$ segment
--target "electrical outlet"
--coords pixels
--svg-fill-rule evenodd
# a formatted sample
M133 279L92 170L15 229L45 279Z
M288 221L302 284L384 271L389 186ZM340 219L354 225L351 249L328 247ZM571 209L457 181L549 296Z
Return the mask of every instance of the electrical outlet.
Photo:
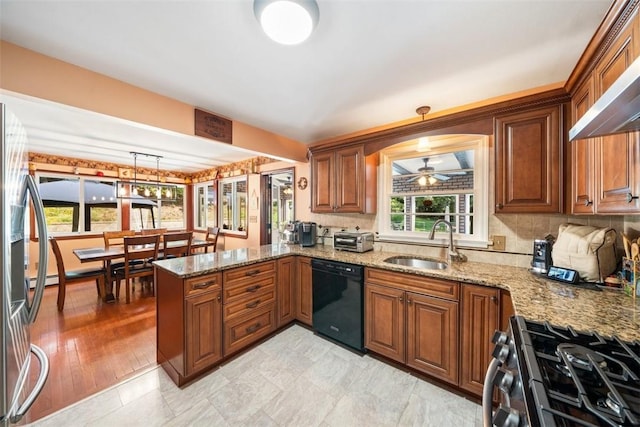
M506 236L496 235L494 235L492 241L493 239L493 249L496 251L505 251L506 245Z

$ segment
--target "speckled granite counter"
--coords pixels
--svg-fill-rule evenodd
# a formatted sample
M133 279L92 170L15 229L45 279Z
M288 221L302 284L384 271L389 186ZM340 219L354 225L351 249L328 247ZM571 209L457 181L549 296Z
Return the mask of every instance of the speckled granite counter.
M155 262L157 266L183 278L192 277L289 255L301 255L350 263L396 271L502 288L510 291L516 313L532 320L545 321L561 326L569 325L580 331L596 331L604 335L616 335L625 340L640 340L640 298L634 300L615 290L594 291L561 284L536 277L524 268L472 262L450 264L446 270L427 270L385 263L384 259L394 255L407 255L388 252L373 251L362 254L336 251L331 247L317 246L313 248L302 248L297 246L273 245L204 254Z

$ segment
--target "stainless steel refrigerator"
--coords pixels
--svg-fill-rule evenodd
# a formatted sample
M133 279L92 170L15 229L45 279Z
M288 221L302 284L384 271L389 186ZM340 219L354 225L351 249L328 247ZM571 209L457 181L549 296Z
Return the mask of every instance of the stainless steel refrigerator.
M0 296L0 402L0 426L4 427L20 421L36 399L44 386L49 370L48 360L44 351L30 342L30 325L35 321L44 291L48 256L48 242L44 211L34 179L28 174L27 137L23 126L4 104L0 103L1 152L0 163L1 182L0 213L1 224L0 239L2 246L0 253L0 271L2 275L2 292ZM24 228L28 227L31 203L34 209L39 244L38 269L34 291L30 291L30 281L26 274L28 263L28 235ZM31 375L30 370L39 369L38 376Z

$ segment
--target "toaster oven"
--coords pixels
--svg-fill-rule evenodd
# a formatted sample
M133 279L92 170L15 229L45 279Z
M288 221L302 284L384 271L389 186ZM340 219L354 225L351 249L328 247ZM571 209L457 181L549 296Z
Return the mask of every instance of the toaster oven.
M339 250L357 252L365 252L373 250L374 236L372 232L336 232L334 235L334 244L333 242L334 249Z

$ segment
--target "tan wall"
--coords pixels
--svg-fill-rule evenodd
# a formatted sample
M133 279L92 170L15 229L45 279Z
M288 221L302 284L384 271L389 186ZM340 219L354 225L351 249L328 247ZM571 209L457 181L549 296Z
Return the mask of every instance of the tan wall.
M194 135L194 106L139 88L112 78L0 40L0 88L6 90L121 118L189 135ZM278 157L301 161L305 161L307 147L302 143L277 135L238 121L233 121L233 145Z

